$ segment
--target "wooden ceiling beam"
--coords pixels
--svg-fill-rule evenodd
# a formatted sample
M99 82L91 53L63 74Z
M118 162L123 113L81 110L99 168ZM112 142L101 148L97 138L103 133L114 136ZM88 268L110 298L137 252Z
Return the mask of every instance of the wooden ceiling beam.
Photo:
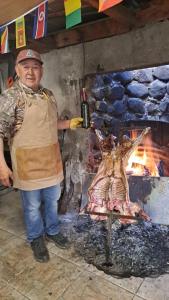
M45 53L50 51L51 50L56 48L55 46L54 48L55 42L55 41L54 37L50 36L49 35L46 39L32 40L28 40L27 43L27 47L30 48L34 49L40 53Z
M51 8L51 9L48 10L48 18L60 17L62 17L60 16L65 17L65 12L64 8L59 10L56 10ZM91 7L91 6L84 4L83 3L82 8L86 8Z
M63 3L61 7L61 4L56 4L59 5L58 9L56 9L57 5L56 7L52 7L52 2L53 4L54 0L52 0L48 3L50 4L48 10L48 18L60 17L62 17L60 16L65 17L65 11ZM92 7L84 2L82 2L82 8L83 8Z
M132 11L125 7L121 5L116 5L111 8L104 11L103 13L108 16L112 18L120 23L128 25L128 24L131 25L135 22L135 15ZM98 0L83 0L84 3L89 5L92 7L97 9L97 11L99 7L99 3Z
M150 3L149 7L138 12L136 16L137 22L139 25L140 26L144 25L149 23L156 22L167 19L169 18L169 0L152 0Z
M44 39L27 41L27 46L32 47L37 50L41 53L44 53L48 51L53 49L57 49L81 43L90 41L107 37L123 33L129 31L129 27L124 26L116 22L110 18L106 18L89 24L85 24L73 29L69 30L65 30L58 33L58 32L52 34L52 36L48 36Z
M59 10L61 11L49 11L48 14L48 18L62 17L66 14L65 13L64 10Z
M58 33L53 34L53 40L55 40L55 48L60 48L80 43L99 39L128 32L130 29L130 27L119 23L115 21L111 18L107 18L98 21L92 22L89 23L91 24L85 24L72 29L62 31ZM46 43L48 43L47 38L46 39Z

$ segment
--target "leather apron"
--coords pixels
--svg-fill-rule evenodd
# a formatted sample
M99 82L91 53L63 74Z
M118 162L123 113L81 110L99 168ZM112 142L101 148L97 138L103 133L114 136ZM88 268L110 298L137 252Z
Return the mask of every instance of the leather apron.
M23 90L22 96L25 100L25 109L23 122L21 127L15 135L11 142L11 147L10 145L14 180L14 187L23 190L34 190L49 187L60 183L63 179L63 169L58 139L57 116L58 113L56 104L51 98L45 94L36 94L36 97L27 95Z

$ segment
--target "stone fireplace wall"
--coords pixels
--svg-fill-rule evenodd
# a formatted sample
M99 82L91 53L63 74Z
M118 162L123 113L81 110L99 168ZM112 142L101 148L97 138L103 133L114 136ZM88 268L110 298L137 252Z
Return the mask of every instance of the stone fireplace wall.
M100 127L103 119L110 125L119 121L138 121L142 120L147 121L152 121L169 122L169 65L159 67L130 71L111 73L103 75L97 75L93 80L93 85L91 86L90 101L95 107L92 114L92 119L98 118L100 122Z
M122 129L128 127L132 129L142 127L151 127L152 147L156 157L159 156L160 166L163 164L163 171L160 169L160 176L169 176L169 162L168 158L169 154L169 137L168 133L169 127L169 65L165 66L157 67L152 68L121 72L113 72L106 74L90 76L86 77L86 83L88 94L88 100L90 105L91 119L94 123L96 128L100 129L108 133L112 133L118 137ZM100 154L97 139L91 129L89 133L89 146L87 166L87 170L90 172L96 172L100 159Z
M86 77L86 86L88 94L88 100L90 105L91 119L97 128L103 130L103 132L110 133L119 136L119 132L124 128L132 129L151 126L152 147L159 159L161 170L159 167L159 177L139 176L129 176L130 197L131 201L139 201L145 210L150 216L153 222L165 224L169 224L168 211L169 178L160 176L169 176L169 137L168 133L169 127L169 65L152 68L121 72L113 72L105 74L99 74ZM97 139L94 130L90 129L88 141L88 155L86 169L86 175L83 182L83 205L87 204L87 190L96 172L101 160L101 155ZM144 144L139 147L144 148ZM164 205L166 209L164 213Z

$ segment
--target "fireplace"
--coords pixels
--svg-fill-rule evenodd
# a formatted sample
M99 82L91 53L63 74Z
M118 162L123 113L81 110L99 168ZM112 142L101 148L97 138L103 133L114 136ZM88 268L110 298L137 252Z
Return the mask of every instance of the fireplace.
M134 202L141 202L144 209L151 217L153 222L165 224L169 224L169 215L168 213L169 207L167 198L169 193L169 97L169 66L150 68L149 69L119 72L114 72L107 74L86 77L86 86L91 113L91 120L95 123L97 128L101 130L107 134L111 133L119 138L121 134L127 134L131 139L135 139L144 128L151 127L151 134L148 135L131 156L126 170L128 177L130 192L130 199ZM86 173L84 176L83 185L82 206L87 200L86 193L92 179L96 173L101 160L101 155L97 139L94 131L90 128L88 139L88 153L86 167ZM165 212L160 207L165 207Z
M62 224L63 233L67 233L74 243L77 252L84 257L86 261L107 273L122 277L127 277L132 275L141 277L150 276L157 276L161 274L168 273L169 255L169 203L168 199L169 191L169 80L169 70L168 66L156 68L91 76L87 76L85 84L90 108L91 119L97 129L103 132L108 137L110 133L117 137L117 143L123 134L135 140L144 128L151 127L151 133L139 145L129 163L126 170L129 184L130 200L139 203L150 217L152 221L141 221L137 223L123 224L119 221L119 214L116 220L112 216L106 220L93 220L88 213L69 214ZM81 201L81 208L85 207L88 201L87 191L97 171L102 158L97 136L94 128L90 128L87 132L84 128L84 135L88 136L87 151L86 163L83 170L80 166L80 162L85 161L79 157L71 170L68 166L66 174L71 174L71 178L74 185L78 183L77 176L79 174L81 186L80 192L82 196ZM72 196L69 188L65 200ZM72 182L68 181L67 188Z
M169 124L160 122L150 121L133 121L125 123L123 127L119 128L119 135L125 134L129 136L133 141L145 127L151 127L151 132L137 148L131 156L129 160L128 165L126 171L128 175L137 176L151 176L158 177L169 176L169 137L168 133L169 129ZM99 150L96 139L95 134L89 133L89 148L88 163L87 167L91 173L95 172L99 163L99 159L101 159ZM93 153L93 159L90 158Z
M160 122L150 121L144 121L134 122L134 121L129 123L129 131L131 139L135 139L137 136L141 127L151 127L151 134L147 136L142 144L138 146L138 147L131 156L126 170L128 175L145 176L149 176L160 177L169 176L169 148L168 146L169 140L168 136L169 124Z

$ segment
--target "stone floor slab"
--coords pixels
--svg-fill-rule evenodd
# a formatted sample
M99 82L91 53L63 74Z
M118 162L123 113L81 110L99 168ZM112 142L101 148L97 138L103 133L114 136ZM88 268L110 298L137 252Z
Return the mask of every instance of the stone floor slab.
M62 295L65 290L70 284L73 281L80 275L81 271L81 269L75 265L56 256L53 256L49 263L48 263L44 266L39 264L35 270L31 272L31 278L29 275L31 282L32 280L32 289L27 293L26 294L31 300L35 300L48 299L55 300L61 295Z
M0 244L1 244L6 241L13 237L13 234L1 229L0 230Z
M144 279L142 278L137 277L123 278L117 278L110 275L106 274L102 271L98 270L96 267L92 265L88 265L87 270L99 276L100 276L106 280L133 293L136 293L138 289L142 283Z
M48 263L42 264L35 261L32 255L32 251L25 242L21 240L21 243L15 239L15 243L0 255L0 266L1 278L15 288L19 292L27 297L31 296L31 299L43 299L43 295L45 297L50 293L56 295L54 299L63 293L63 292L68 286L70 282L78 277L81 272L81 269L75 265L53 254L50 254L51 259ZM36 297L41 294L41 298Z
M136 296L132 299L135 300L145 300L145 299L138 296Z
M28 298L22 295L13 288L3 281L4 282L0 281L0 299L3 300L28 300Z
M24 229L23 215L21 205L19 194L18 192L13 192L13 191L9 193L1 196L0 197L0 228L5 230L18 236L22 234L25 230Z
M131 293L123 289L118 287L110 282L90 272L84 271L78 278L78 279L71 283L69 287L63 294L59 300L63 299L64 300L118 300L132 300L134 295Z
M65 259L74 263L83 268L87 268L88 266L88 265L85 261L83 257L79 256L75 251L74 247L73 246L66 250L66 251L57 247L52 245L52 247L50 247L50 252L56 254L56 255Z
M169 300L169 288L168 284L169 280L169 275L167 274L165 275L163 275L157 278L146 278L140 287L137 293L137 295L147 300Z
M124 278L122 279L113 277L108 275L104 275L103 277L107 280L114 284L116 284L116 285L133 293L136 293L141 284L142 284L143 280L144 279L136 277Z

